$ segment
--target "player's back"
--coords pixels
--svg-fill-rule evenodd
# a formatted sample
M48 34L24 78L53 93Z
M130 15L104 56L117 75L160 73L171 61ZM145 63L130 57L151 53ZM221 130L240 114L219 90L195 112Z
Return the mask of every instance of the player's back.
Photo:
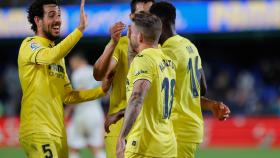
M147 156L154 157L176 157L176 141L173 129L172 128L172 123L169 116L171 111L173 94L175 86L175 66L172 60L163 54L163 52L159 49L150 48L144 50L138 55L134 59L131 64L127 78L127 99L130 98L133 88L134 82L140 79L145 79L150 81L151 85L144 100L142 108L127 138L126 152L136 153Z
M203 131L203 120L201 111L200 100L200 79L201 75L199 70L202 68L201 64L201 60L197 48L188 40L178 35L177 35L170 38L162 45L162 49L164 53L176 61L176 83L175 90L174 107L172 113L172 118L177 141L188 142L200 143L202 141Z

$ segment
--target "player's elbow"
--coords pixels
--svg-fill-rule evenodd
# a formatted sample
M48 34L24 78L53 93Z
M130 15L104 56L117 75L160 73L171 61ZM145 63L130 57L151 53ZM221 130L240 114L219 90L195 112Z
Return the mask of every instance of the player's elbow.
M94 71L93 76L96 81L102 81L102 76L99 74L95 72Z
M95 80L100 81L102 81L103 77L104 79L104 75L102 75L102 74L96 65L94 65L93 78L94 76Z

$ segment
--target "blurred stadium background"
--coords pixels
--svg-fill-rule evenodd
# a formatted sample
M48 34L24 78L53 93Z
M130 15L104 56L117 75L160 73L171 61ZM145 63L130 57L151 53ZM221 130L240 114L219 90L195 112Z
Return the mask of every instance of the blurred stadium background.
M239 0L241 1L219 0L211 1L204 0L178 1L171 1L177 6L177 29L179 33L192 40L199 50L203 63L208 83L208 97L222 101L229 106L232 112L231 118L225 122L220 122L211 117L211 113L205 113L205 137L200 149L197 154L197 158L280 158L280 152L280 60L279 49L280 33L280 1L275 0L255 1ZM32 35L26 16L26 7L30 4L30 0L0 0L0 110L0 158L25 158L24 154L18 143L18 133L21 92L17 71L17 56L20 44L24 37ZM87 56L90 63L94 63L102 52L109 39L108 30L111 24L121 20L128 25L129 4L130 0L87 0L86 10L89 16L89 25L84 37L72 51L83 51ZM62 0L62 15L63 19L62 34L66 35L78 25L79 6L80 0ZM83 150L83 158L90 157L89 151ZM106 103L104 107L106 113Z

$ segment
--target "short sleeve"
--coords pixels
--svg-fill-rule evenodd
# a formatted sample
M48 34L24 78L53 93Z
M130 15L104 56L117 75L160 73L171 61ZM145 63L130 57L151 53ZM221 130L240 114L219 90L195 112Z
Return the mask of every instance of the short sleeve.
M114 50L113 55L113 59L115 59L117 63L119 61L120 55L120 51L121 51L119 47L120 47L119 43Z
M137 55L139 56L136 56L131 64L131 67L129 71L129 77L130 77L132 82L134 83L136 81L141 79L145 79L151 82L152 82L154 74L153 66L153 62L152 64L150 57L141 55Z

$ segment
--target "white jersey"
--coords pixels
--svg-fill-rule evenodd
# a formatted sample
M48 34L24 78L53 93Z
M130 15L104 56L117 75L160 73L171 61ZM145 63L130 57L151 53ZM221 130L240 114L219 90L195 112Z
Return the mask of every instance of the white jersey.
M74 71L72 74L71 78L73 86L76 89L89 89L97 87L101 85L101 82L97 81L93 78L93 70L92 66L88 65L81 67ZM74 117L77 115L82 115L90 111L92 115L95 112L100 113L98 112L102 112L101 104L100 99L98 99L96 100L90 101L78 104L79 105L75 107L75 112Z
M104 127L104 114L101 105L100 99L81 103L75 106L74 114L73 118L68 127L68 145L72 148L79 149L89 146L87 145L99 147L103 145ZM74 89L89 89L100 86L101 82L96 81L93 77L93 68L89 64L85 66L81 67L74 71L71 77L72 82Z

